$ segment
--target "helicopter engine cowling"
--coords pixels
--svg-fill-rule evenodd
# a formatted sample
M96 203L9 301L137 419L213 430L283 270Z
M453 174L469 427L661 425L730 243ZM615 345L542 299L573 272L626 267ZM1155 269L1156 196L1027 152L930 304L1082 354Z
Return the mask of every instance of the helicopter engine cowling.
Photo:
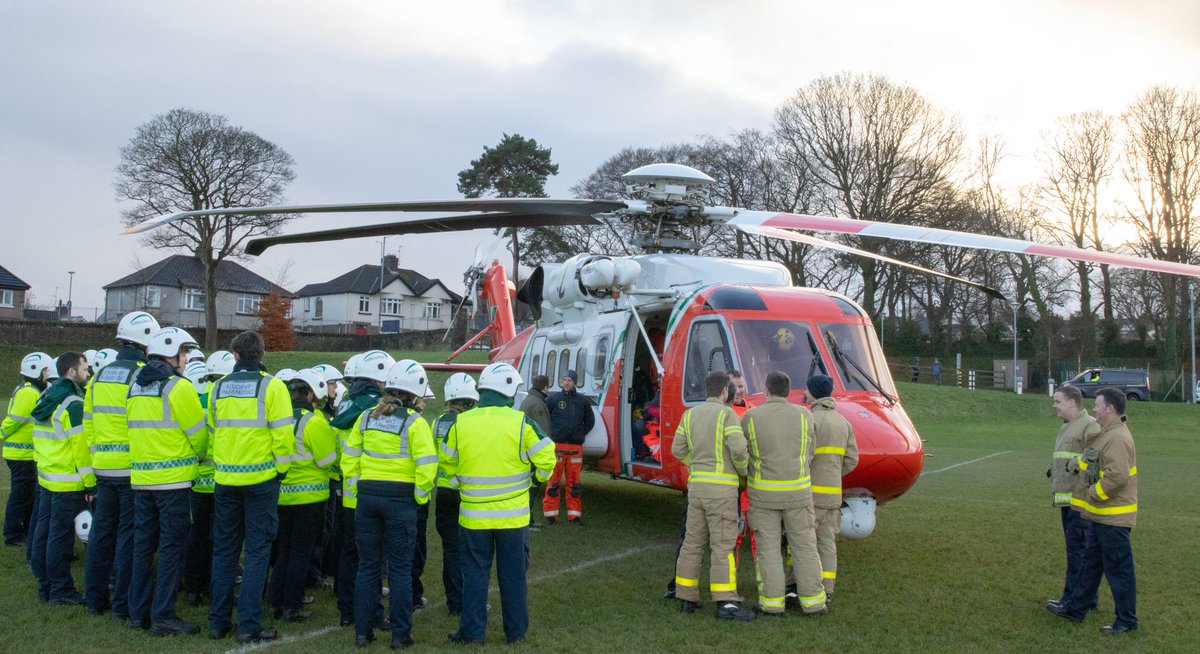
M614 293L629 290L640 276L641 269L637 262L623 258L615 258L604 255L582 254L571 258L561 264L543 264L540 268L544 282L540 291L540 298L551 309L559 313L568 309L584 310L588 305L613 297Z

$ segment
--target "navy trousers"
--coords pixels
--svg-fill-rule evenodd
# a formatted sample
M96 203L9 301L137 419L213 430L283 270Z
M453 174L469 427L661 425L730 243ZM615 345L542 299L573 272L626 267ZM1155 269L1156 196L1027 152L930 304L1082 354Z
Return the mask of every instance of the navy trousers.
M37 485L36 476L36 464L32 461L6 460L10 475L10 492L7 502L3 527L3 540L6 545L26 544L33 517L33 505Z
M209 619L211 631L218 632L231 628L235 581L238 571L239 558L244 554L242 581L237 599L238 635L254 636L262 630L262 604L272 543L276 536L278 527L277 505L280 485L278 480L272 479L257 484L238 486L216 484L214 494L212 587Z
M113 613L119 616L130 616L128 596L132 567L135 504L129 478L115 478L98 476L93 511L93 521L88 541L85 565L85 599L90 610L101 611L111 607ZM110 606L109 584L111 580L115 582Z
M31 564L35 577L38 581L38 597L43 600L61 599L78 595L70 570L75 538L74 518L87 507L81 491L56 492L41 488L37 509L37 525L31 549Z
M447 606L450 613L456 615L461 614L463 607L463 574L460 553L458 517L461 500L459 490L439 486L436 490L435 505L435 525L442 542L443 557L442 566L442 577L446 595Z
M318 540L324 519L325 502L311 504L283 505L278 507L279 519L278 550L269 588L268 599L271 605L285 609L296 610L302 607L305 586L313 552Z
M375 608L380 600L382 563L386 559L390 587L389 608L392 640L402 640L410 636L413 610L411 585L413 555L416 537L417 505L412 495L412 484L400 484L409 488L407 495L389 496L368 494L360 484L357 510L355 512L355 527L359 558L354 599L356 634L363 637L372 633L375 622Z
M1086 520L1074 509L1070 507L1061 507L1061 518L1065 545L1067 566L1063 590L1059 600L1060 604L1065 604L1071 596L1073 589L1077 582L1079 573L1082 568L1086 537L1092 523ZM1096 596L1093 597L1089 607L1095 607L1097 603Z
M183 567L190 519L190 488L168 490L134 490L135 499L133 562L129 588L129 613L132 623L142 623L148 617L154 622L176 619L175 602ZM154 561L156 551L158 556L157 573Z
M529 557L529 527L525 526L521 528L481 530L460 527L460 553L464 578L463 611L460 620L459 635L470 640L483 640L486 632L488 588L493 557L496 565L501 601L504 630L507 642L515 642L523 639L528 629L528 613L526 575Z
M354 599L354 586L357 573L359 558L357 542L355 535L355 510L342 506L339 508L338 525L338 565L335 577L335 591L341 624L349 624L355 622Z
M1078 618L1083 618L1097 594L1102 576L1107 580L1114 599L1116 618L1113 625L1134 628L1138 626L1136 611L1136 584L1133 555L1131 545L1131 528L1114 526L1092 522L1086 538L1084 556L1077 584L1074 588L1069 602L1063 606L1066 612Z
M423 574L427 558L427 530L429 514L429 503L427 502L417 507L415 542L411 570L411 583L413 604L417 604L424 595L424 588L421 578Z
M188 532L187 553L184 568L183 586L186 591L198 595L207 595L211 584L212 554L213 549L212 532L214 500L214 493L197 492L193 490L190 497L191 515L191 524Z

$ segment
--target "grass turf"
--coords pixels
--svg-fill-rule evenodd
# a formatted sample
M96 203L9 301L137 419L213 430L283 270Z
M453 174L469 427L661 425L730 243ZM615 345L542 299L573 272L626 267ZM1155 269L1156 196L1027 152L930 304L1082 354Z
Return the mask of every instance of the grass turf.
M906 496L879 509L876 532L865 541L842 541L837 599L830 615L817 619L759 620L750 624L721 623L711 618L711 602L698 614L683 615L661 595L673 571L673 552L683 498L677 492L585 474L585 525L554 525L532 535L530 585L531 628L526 642L503 651L708 651L921 652L1004 651L1090 652L1100 648L1153 652L1200 652L1194 625L1200 617L1195 588L1199 570L1193 550L1200 521L1200 503L1195 494L1196 406L1136 404L1130 409L1130 424L1139 448L1140 521L1132 536L1139 583L1141 631L1111 640L1096 630L1111 621L1112 601L1103 585L1099 610L1077 627L1042 610L1041 600L1059 595L1064 567L1058 512L1050 507L1045 471L1057 426L1046 397L899 384L904 403L927 444L926 474ZM87 616L82 609L38 605L22 548L0 550L0 614L6 616L0 649L45 651L216 652L236 649L236 642L191 637L157 640L106 619ZM339 629L331 591L316 591L315 618L307 623L278 625L285 640L269 647L274 651L350 651L353 630ZM432 607L415 615L413 633L422 651L457 651L444 640L458 623L445 612L440 580L440 541L429 524L429 562L424 577ZM493 589L487 649L500 649L503 642L498 595ZM273 367L305 365L336 359L336 355L293 353L268 362ZM756 595L748 545L741 553L740 590L752 604ZM182 616L204 624L206 612L180 604ZM988 459L942 471L950 466L989 455ZM82 563L73 566L77 582L82 580Z

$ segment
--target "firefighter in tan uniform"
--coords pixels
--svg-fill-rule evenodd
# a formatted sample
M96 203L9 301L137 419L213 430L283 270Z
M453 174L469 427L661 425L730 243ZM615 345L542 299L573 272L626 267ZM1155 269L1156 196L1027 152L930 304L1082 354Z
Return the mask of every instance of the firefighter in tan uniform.
M1058 599L1046 600L1047 604L1063 604L1070 598L1082 565L1087 525L1080 513L1071 507L1071 496L1078 478L1078 465L1086 440L1100 433L1101 427L1082 405L1082 393L1077 387L1063 386L1056 390L1053 396L1053 403L1057 416L1062 422L1056 438L1055 447L1047 472L1052 494L1052 506L1059 508L1064 538L1066 557L1066 574L1062 594ZM1088 607L1095 607L1097 602L1094 595Z
M812 406L814 451L812 467L812 489L816 528L816 540L821 566L821 574L827 602L831 600L837 577L837 537L840 531L842 495L842 478L857 466L858 452L852 425L836 411L836 401L831 396L834 381L827 375L815 375L807 381L806 401Z
M754 620L755 612L742 607L737 592L736 564L733 550L737 539L739 476L746 475L748 460L747 445L737 414L725 403L729 398L729 375L724 372L710 372L705 379L707 401L689 409L682 416L672 444L672 454L689 468L686 534L676 562L676 591L681 611L691 613L700 607L699 581L705 549L711 549L709 586L713 599L718 605L717 619Z
M766 376L767 399L764 404L747 410L741 422L749 443L749 523L754 532L757 545L756 560L759 583L759 613L770 616L784 615L786 578L781 542L786 535L800 604L805 615L826 613L825 596L821 581L821 566L816 546L811 474L814 446L811 428L812 417L807 409L789 402L790 380L786 373L774 371Z

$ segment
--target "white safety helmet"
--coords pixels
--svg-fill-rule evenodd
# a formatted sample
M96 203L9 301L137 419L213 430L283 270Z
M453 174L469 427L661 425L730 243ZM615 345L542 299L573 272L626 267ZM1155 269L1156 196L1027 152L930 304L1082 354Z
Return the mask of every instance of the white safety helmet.
M82 352L89 367L94 371L96 370L95 366L96 360L97 350L89 349Z
M507 397L514 397L518 389L523 382L521 376L513 366L507 363L495 363L486 367L480 374L478 385L479 390L491 390Z
M52 361L50 365L46 369L46 380L48 381L58 379L60 378L57 368L59 357L55 357Z
M289 368L282 368L273 376L285 382L288 382L296 378L297 374L296 370Z
M236 362L236 358L231 352L223 350L218 350L209 355L206 364L209 375L223 376L228 375L233 373Z
M361 353L352 355L344 364L343 373L343 379L353 379L358 376L359 364L362 357Z
M840 528L842 537L853 540L864 539L872 533L875 526L875 516L876 500L871 497L849 497L845 499L841 514Z
M203 393L205 385L205 378L208 374L208 369L204 362L200 361L194 361L187 364L183 376L190 380L199 393Z
M20 374L28 379L40 380L42 376L42 371L48 368L54 369L55 364L55 360L48 355L42 352L33 352L23 357L20 367ZM58 375L54 370L55 376Z
M320 373L312 369L303 369L295 373L292 382L304 382L313 392L319 400L327 396L327 383Z
M341 405L345 399L348 392L344 385L335 382L333 385L335 388L335 394L332 401L332 406L336 409L340 408Z
M449 377L444 386L444 392L446 401L467 399L478 401L479 397L475 381L469 374L462 372L458 372Z
M196 361L203 362L207 359L205 355L198 347L188 353L188 363Z
M97 372L109 364L115 361L118 353L115 349L109 348L104 348L96 352L95 361L92 369Z
M147 347L153 334L158 332L161 328L157 320L149 313L139 311L127 314L120 320L117 330L117 340L136 344Z
M328 364L317 364L310 369L321 375L325 382L329 383L343 379L344 375L333 366Z
M379 382L387 382L389 374L396 362L391 355L381 350L372 350L361 354L358 363L355 377L364 378ZM415 394L420 395L423 391Z
M409 359L405 359L397 362L391 367L384 388L408 392L417 397L425 397L428 390L428 376L424 368L416 361Z
M188 346L197 347L198 343L189 333L179 327L168 327L157 330L150 338L147 345L147 354L152 356L171 357L177 356L181 348Z
M78 514L74 519L75 534L85 545L88 541L92 526L93 518L91 511L85 509Z

